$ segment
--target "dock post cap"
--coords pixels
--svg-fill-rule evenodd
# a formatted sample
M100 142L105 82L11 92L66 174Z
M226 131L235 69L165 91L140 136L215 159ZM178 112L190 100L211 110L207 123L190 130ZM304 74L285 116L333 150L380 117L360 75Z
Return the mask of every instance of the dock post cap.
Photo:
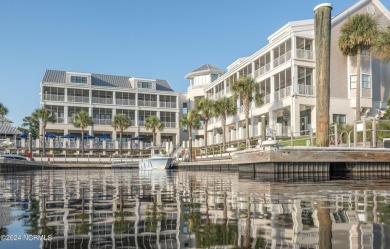
M333 7L331 3L324 3L317 5L314 9L314 13L318 8L325 7L330 7L332 10Z

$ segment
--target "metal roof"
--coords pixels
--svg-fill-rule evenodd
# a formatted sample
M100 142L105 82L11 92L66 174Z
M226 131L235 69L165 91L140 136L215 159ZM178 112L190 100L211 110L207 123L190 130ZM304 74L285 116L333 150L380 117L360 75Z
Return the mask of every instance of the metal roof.
M16 135L22 133L8 123L0 123L0 135L6 134L7 135Z
M46 70L45 74L43 78L42 82L55 83L65 83L66 81L66 73L65 71L53 70Z
M126 76L119 76L99 74L91 74L91 84L95 86L114 87L131 88L130 77ZM66 71L52 70L46 70L45 74L42 81L44 83L66 83ZM168 82L165 80L156 79L156 91L174 91Z
M92 85L99 86L114 87L131 88L129 77L123 76L104 75L102 74L93 74L91 75Z
M210 70L215 70L222 71L222 72L224 71L219 68L215 66L208 64L206 64L198 68L191 72L192 73L203 71Z

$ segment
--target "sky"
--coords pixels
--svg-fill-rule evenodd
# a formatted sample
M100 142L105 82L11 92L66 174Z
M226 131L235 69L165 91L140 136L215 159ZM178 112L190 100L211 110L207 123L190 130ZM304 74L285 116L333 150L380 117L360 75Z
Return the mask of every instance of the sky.
M0 100L9 110L7 117L13 121L15 126L21 126L23 117L30 115L40 104L40 83L46 69L137 77L164 79L168 81L176 92L186 92L188 85L185 75L204 64L212 64L224 70L229 65L239 58L250 55L266 45L269 36L290 21L313 19L313 8L321 3L329 2L333 4L332 16L337 14L354 4L357 0L328 1L319 0L274 0L270 1L250 0L241 1L237 0L195 0L191 1L181 0L68 0L64 1L42 0L29 1L15 0L3 0L0 6ZM390 9L390 0L382 0L383 5Z

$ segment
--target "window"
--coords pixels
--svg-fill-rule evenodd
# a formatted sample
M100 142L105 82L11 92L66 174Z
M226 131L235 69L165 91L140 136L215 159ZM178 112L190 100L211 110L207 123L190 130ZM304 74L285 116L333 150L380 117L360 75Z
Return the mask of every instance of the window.
M346 125L346 115L342 114L333 114L333 123L336 123L340 126L338 127L344 128Z
M87 82L87 77L75 76L71 76L71 83L81 83L86 84Z
M371 87L371 82L370 75L364 74L362 76L362 88L370 89Z
M371 88L371 79L370 75L364 74L362 74L361 79L362 85L361 83L362 88L369 89ZM350 89L356 89L357 76L355 75L350 75Z
M152 82L137 82L137 88L150 89L152 89Z

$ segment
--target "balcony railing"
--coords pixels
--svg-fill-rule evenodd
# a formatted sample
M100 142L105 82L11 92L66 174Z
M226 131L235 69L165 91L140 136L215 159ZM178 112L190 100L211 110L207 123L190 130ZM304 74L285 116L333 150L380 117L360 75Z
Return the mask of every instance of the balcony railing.
M267 63L267 64L261 67L255 71L255 78L256 78L264 74L269 71L270 71L270 63Z
M94 126L95 125L110 125L112 124L112 120L110 119L93 119Z
M274 93L274 101L278 101L286 97L291 95L291 86L290 86L279 90Z
M64 95L60 95L48 94L44 94L44 100L51 101L64 101L65 97Z
M288 51L288 52L282 55L274 60L274 67L276 67L280 65L281 65L287 61L291 59L291 51Z
M268 95L264 95L262 99L263 100L263 104L267 104L270 103L270 94L266 94Z
M314 87L312 85L298 84L298 92L299 94L310 95L314 95Z
M143 100L138 100L138 106L146 106L153 107L157 107L157 101Z
M89 97L87 96L76 96L68 95L67 98L68 98L68 102L74 102L85 103L89 103Z
M131 99L118 99L117 97L116 102L116 104L120 105L124 105L135 106L135 100Z
M159 107L168 108L175 108L177 107L176 102L159 102Z
M298 49L296 51L296 56L297 58L309 60L313 60L313 52L312 50Z
M113 103L113 99L111 98L106 98L96 97L92 97L92 103L108 104L112 104Z
M215 99L218 99L223 96L223 91L221 91L215 94Z
M162 122L163 125L164 123L165 128L175 128L176 126L176 122Z
M63 123L64 123L64 117L57 117L56 119L56 123L60 124Z

